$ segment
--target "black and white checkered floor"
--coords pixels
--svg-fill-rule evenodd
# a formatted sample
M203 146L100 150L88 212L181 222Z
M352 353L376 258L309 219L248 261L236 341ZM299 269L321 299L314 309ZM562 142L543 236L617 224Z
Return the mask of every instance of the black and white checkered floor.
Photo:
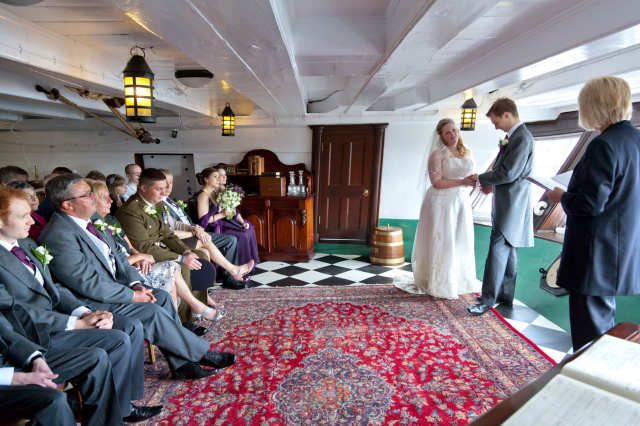
M305 287L332 286L357 286L373 284L392 284L394 276L412 271L410 263L392 267L380 266L370 264L368 256L327 254L316 254L312 261L305 263L263 262L256 266L256 270L252 276L251 288L272 288L296 286ZM515 300L513 307L505 307L496 305L496 310L517 330L537 345L548 355L558 363L567 355L572 353L571 335L519 301Z

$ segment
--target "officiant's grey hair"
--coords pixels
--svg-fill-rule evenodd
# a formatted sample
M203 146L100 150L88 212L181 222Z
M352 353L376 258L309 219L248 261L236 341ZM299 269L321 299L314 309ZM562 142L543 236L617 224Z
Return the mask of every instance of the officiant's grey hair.
M45 187L45 193L56 209L60 210L62 207L62 202L74 197L74 185L79 182L85 180L81 175L70 173L72 174L63 174L55 177L48 182Z
M597 129L602 129L612 124L625 120L629 120L632 115L631 92L629 84L622 78L611 76L605 76L592 79L587 82L580 92L578 99L579 107L579 122L582 127L590 131Z

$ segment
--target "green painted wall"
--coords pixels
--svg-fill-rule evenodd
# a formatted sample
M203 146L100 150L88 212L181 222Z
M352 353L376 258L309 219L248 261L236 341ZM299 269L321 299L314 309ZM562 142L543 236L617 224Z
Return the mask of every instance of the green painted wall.
M559 298L552 295L539 288L540 276L539 268L548 268L558 255L563 247L559 244L536 238L534 248L520 248L518 254L518 271L515 297L522 302L565 330L569 331L568 296ZM617 306L616 323L627 321L640 324L640 295L616 298ZM485 226L475 225L475 252L477 277L482 281L491 228ZM401 227L403 231L405 258L410 261L418 220L386 219L380 219L380 226L388 225ZM317 253L349 254L370 255L370 248L365 245L315 244Z

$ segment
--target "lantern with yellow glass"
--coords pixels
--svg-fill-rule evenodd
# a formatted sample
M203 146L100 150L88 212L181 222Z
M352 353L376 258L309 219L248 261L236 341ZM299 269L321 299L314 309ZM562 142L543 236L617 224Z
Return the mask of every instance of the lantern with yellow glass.
M225 107L221 115L222 121L222 136L235 136L235 115L231 109L229 103L227 102Z
M146 62L143 56L135 54L131 58L123 71L124 78L125 92L126 122L156 123L155 111L153 105L153 88L154 74Z
M476 118L477 106L473 98L469 98L463 103L461 107L462 111L461 123L460 128L461 131L475 131Z

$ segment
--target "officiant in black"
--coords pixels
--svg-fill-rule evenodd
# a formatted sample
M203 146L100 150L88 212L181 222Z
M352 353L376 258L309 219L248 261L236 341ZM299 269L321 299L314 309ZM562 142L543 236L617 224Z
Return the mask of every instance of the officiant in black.
M566 192L559 188L546 192L552 202L560 202L568 217L557 283L570 292L569 301L571 330L574 352L614 327L615 296L640 294L640 133L629 121L632 111L630 87L626 81L617 77L605 76L588 81L579 94L579 114L581 126L588 130L597 130L601 134L592 140L574 171Z

